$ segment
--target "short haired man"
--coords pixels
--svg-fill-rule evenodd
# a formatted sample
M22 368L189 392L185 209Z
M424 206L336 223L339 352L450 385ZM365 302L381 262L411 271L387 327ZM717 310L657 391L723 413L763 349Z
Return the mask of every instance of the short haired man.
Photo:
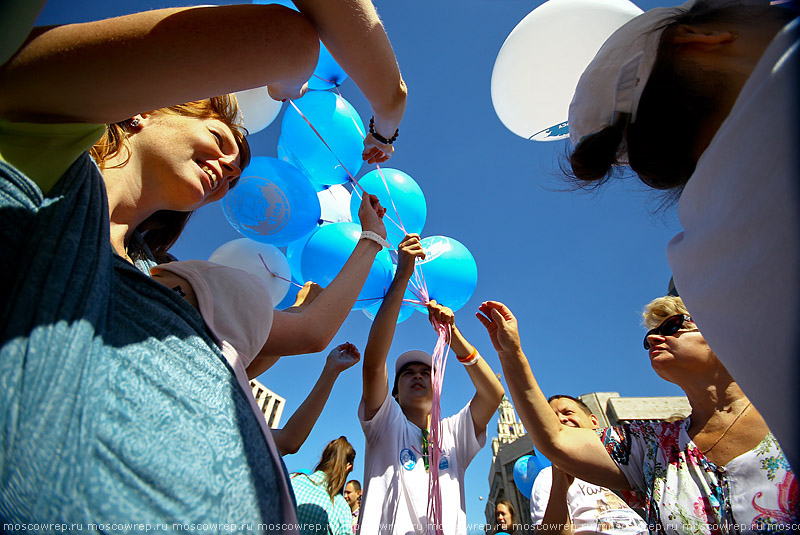
M366 440L364 477L365 485L359 532L364 535L423 535L434 520L427 517L429 470L438 470L441 495L441 529L446 535L467 533L463 479L466 468L485 442L487 425L499 405L504 391L497 377L457 329L452 310L432 302L428 304L429 317L448 326L451 334L448 341L456 357L463 363L476 391L471 401L456 415L441 419L441 456L437 466L431 466L432 449L428 439L433 397L431 376L432 356L422 351L406 351L395 362L394 397L390 395L386 362L406 287L414 269L415 258L425 256L417 235L409 235L400 243L398 266L394 279L373 322L363 359L363 394L358 412Z
M531 495L531 519L537 527L537 533L552 534L604 534L609 533L635 535L648 533L647 525L638 514L626 505L624 501L610 490L578 479L553 466L542 470L535 480ZM555 395L548 399L551 407L561 420L562 425L578 428L598 429L598 421L587 405L577 398L565 395Z
M358 480L353 479L347 482L344 489L343 494L345 500L351 508L353 533L356 533L360 511L360 507L362 492L361 485Z

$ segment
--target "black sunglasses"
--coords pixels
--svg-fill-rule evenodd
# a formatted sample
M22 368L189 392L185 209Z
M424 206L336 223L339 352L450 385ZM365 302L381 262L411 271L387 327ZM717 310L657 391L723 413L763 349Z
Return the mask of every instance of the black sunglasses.
M658 326L648 331L644 337L643 344L645 350L649 350L651 346L648 341L648 336L655 334L666 337L667 336L671 336L678 332L683 326L685 321L692 322L692 319L689 315L679 314L667 318Z

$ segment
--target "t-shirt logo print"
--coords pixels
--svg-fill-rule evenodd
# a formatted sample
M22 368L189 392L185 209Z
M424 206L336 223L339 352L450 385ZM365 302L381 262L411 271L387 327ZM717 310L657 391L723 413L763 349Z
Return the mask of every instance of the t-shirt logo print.
M413 451L407 448L405 448L400 451L400 462L404 469L411 471L415 466L417 461L416 456Z

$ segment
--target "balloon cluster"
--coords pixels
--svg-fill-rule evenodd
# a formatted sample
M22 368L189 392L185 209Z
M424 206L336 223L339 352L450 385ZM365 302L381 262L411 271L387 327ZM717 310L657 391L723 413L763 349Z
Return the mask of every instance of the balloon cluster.
M223 200L222 207L227 220L244 238L227 243L212 254L210 260L248 271L261 277L267 285L278 309L293 305L303 281L313 281L325 287L335 278L358 243L361 233L358 212L363 191L376 195L388 210L384 220L388 240L396 250L383 250L377 255L353 310L360 309L370 318L374 317L393 278L397 260L396 247L408 233L422 234L428 208L422 190L412 177L400 170L380 167L363 175L356 184L355 178L361 169L365 127L357 112L338 92L327 91L347 77L327 51L322 50L317 70L309 83L310 91L287 107L282 120L277 150L278 158L255 155L238 183ZM426 312L424 303L427 299L436 300L457 311L469 300L477 284L477 269L474 258L465 246L453 238L432 235L421 240L427 257L418 263L398 321L406 319L416 310ZM270 100L264 87L237 93L243 121L251 134L265 127L277 117L282 103Z

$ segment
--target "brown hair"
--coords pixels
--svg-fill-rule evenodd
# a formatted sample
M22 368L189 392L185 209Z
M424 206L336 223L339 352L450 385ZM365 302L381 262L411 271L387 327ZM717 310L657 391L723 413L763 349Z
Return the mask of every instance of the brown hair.
M510 500L505 498L498 500L495 504L495 530L501 529L497 523L496 516L497 506L502 505L506 506L511 516L510 525L508 529L515 530L516 518L516 513L515 509Z
M353 447L347 440L345 436L340 437L328 443L323 452L320 461L315 468L315 471L322 471L326 474L327 484L327 491L330 496L332 501L337 494L342 494L349 472L347 464L353 464L355 459L356 453Z
M594 415L590 408L580 399L572 396L566 395L557 394L551 396L547 399L548 403L549 403L556 399L567 399L572 401L576 403L589 417Z
M236 97L232 95L224 95L154 110L155 113L178 115L200 118L217 118L230 128L239 149L240 162L239 166L242 170L249 164L251 156L250 147L245 137L247 132L241 125ZM152 214L135 229L142 234L145 244L149 247L158 263L168 261L167 251L177 240L193 212L183 212L164 210ZM121 153L125 153L124 161L116 167L123 167L130 160L130 149L126 142L132 131L128 120L107 125L104 134L91 149L90 153L101 169L106 168L105 162ZM235 186L237 180L231 182L231 188Z

